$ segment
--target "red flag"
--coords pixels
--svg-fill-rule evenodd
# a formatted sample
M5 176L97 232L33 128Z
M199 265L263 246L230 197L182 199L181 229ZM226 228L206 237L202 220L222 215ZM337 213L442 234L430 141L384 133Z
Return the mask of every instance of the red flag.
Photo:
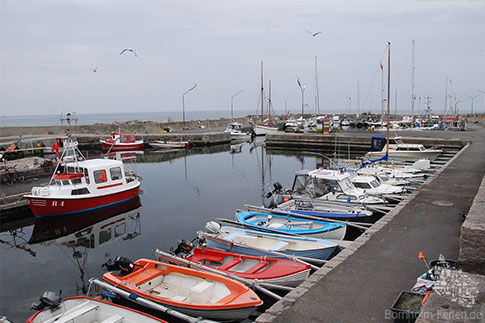
M383 66L381 61L380 66L381 70L383 70Z
M451 79L449 80L451 85L452 85L452 80Z
M14 144L13 144L6 149L6 152L13 152L15 150L16 146L15 142Z
M418 257L418 258L423 259L424 259L424 256L422 252L420 250Z

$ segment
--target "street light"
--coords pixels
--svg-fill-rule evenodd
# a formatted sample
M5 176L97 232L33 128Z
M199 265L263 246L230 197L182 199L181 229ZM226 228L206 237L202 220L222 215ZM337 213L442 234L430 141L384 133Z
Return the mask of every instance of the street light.
M464 100L459 100L455 102L455 114L458 114L457 105L459 103L463 101Z
M473 109L474 99L480 95L471 96L469 95L465 95L471 99L471 113L473 116Z
M350 96L348 97L349 103L349 115L353 114L351 112L351 110L352 106L351 97Z
M243 92L243 89L241 90L237 93L232 96L231 99L231 121L233 118L233 98L239 94Z
M479 89L477 89L477 91L483 94L485 94L485 92L485 91L483 91ZM484 109L485 107L485 95L484 96Z
M304 91L307 85L306 83L302 86L300 81L301 80L297 79L297 83L299 86L301 90L302 94L302 118L303 120L304 110Z
M184 97L187 93L193 90L197 85L198 84L194 84L194 86L185 92L184 92L182 97L183 107L183 127L185 130L185 112Z
M293 97L294 96L291 96L285 99L285 116L287 113L287 101Z

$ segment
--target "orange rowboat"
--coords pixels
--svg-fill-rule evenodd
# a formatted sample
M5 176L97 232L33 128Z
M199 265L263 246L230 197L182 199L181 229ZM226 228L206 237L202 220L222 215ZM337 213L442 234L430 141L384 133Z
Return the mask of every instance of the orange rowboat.
M103 279L112 285L138 296L194 317L203 317L208 319L225 320L245 319L263 302L253 291L243 284L223 276L160 262L146 259L139 259L134 264L134 271L121 277L111 272L104 274Z

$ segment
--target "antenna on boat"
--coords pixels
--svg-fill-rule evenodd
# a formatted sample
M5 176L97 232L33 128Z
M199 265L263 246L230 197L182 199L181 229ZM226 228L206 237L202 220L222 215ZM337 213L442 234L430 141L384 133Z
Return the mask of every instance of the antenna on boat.
M263 74L263 61L261 61L261 125L263 125L264 119L263 121L264 105L264 91Z

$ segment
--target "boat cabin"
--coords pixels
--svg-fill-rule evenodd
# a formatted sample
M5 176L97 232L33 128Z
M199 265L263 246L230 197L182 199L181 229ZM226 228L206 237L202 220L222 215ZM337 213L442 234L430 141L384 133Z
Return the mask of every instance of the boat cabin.
M111 139L113 142L126 143L135 143L136 139L134 134L125 134L115 133L111 133Z
M338 199L346 200L349 196L348 193L356 189L350 180L350 175L347 173L342 173L336 170L316 169L318 170L308 171L309 170L298 171L295 175L292 191L294 195L303 196L307 196L313 198L319 198L330 193L337 194ZM350 198L356 199L355 195Z
M122 161L107 159L94 159L75 162L71 162L60 165L58 171L52 178L48 187L34 187L32 190L32 195L59 197L65 197L79 195L103 195L109 190L115 187L123 185L135 180L135 176L126 176L124 170Z

